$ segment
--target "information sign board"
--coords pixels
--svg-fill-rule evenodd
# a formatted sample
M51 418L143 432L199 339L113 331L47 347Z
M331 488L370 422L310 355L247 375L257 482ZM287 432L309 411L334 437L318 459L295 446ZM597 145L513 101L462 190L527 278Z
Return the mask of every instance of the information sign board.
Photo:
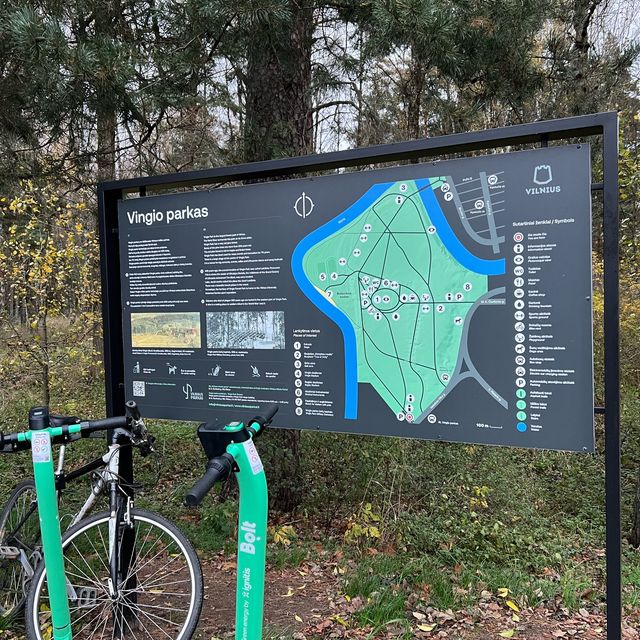
M279 424L301 428L540 448L593 451L593 407L590 152L588 145L574 145L367 171L121 200L119 217L126 393L138 402L145 416L179 419L237 418L273 401L281 406Z

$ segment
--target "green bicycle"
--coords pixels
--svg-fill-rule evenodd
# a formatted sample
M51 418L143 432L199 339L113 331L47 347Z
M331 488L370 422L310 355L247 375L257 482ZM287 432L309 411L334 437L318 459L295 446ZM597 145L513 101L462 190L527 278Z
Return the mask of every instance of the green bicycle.
M264 469L254 441L272 421L279 407L274 405L245 424L241 422L201 424L198 430L198 435L209 460L204 475L186 495L185 501L188 506L197 506L215 484L235 472L240 492L238 531L236 617L235 640L262 640L267 527L268 495Z

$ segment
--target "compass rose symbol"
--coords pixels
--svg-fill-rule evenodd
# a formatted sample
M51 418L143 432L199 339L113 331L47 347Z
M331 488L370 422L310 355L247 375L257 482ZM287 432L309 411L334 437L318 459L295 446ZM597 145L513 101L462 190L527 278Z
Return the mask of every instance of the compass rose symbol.
M314 203L312 199L304 192L299 196L294 205L294 209L298 216L304 219L310 215L314 207Z

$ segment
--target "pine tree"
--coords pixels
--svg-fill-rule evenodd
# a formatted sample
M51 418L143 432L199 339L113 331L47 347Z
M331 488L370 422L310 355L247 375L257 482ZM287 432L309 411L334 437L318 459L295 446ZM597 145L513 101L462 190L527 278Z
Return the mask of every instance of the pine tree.
M26 5L18 0L8 0L4 10L7 37L0 52L8 58L16 58L29 73L29 80L24 80L19 68L8 73L4 83L9 87L17 83L27 99L32 98L29 111L17 110L25 116L20 126L41 144L47 143L38 133L38 125L47 128L50 143L59 143L65 150L55 149L60 165L101 180L115 178L117 162L129 151L139 151L157 129L167 112L197 103L199 83L205 78L216 50L233 16L227 3L217 0L189 0L185 2L137 0L78 0L65 4L51 0ZM11 91L15 101L22 99L18 91Z

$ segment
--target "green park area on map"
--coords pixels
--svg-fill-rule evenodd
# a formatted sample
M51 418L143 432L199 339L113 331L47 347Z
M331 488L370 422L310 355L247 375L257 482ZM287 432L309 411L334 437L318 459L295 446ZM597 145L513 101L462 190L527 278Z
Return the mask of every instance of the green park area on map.
M356 333L358 382L371 384L400 421L419 422L425 418L425 413L452 381L463 339L465 320L474 303L488 291L487 276L470 271L459 262L443 244L414 182L408 180L394 183L374 202L352 221L308 250L303 261L303 269L310 282L349 319ZM426 188L437 188L444 182L444 178L434 178Z

